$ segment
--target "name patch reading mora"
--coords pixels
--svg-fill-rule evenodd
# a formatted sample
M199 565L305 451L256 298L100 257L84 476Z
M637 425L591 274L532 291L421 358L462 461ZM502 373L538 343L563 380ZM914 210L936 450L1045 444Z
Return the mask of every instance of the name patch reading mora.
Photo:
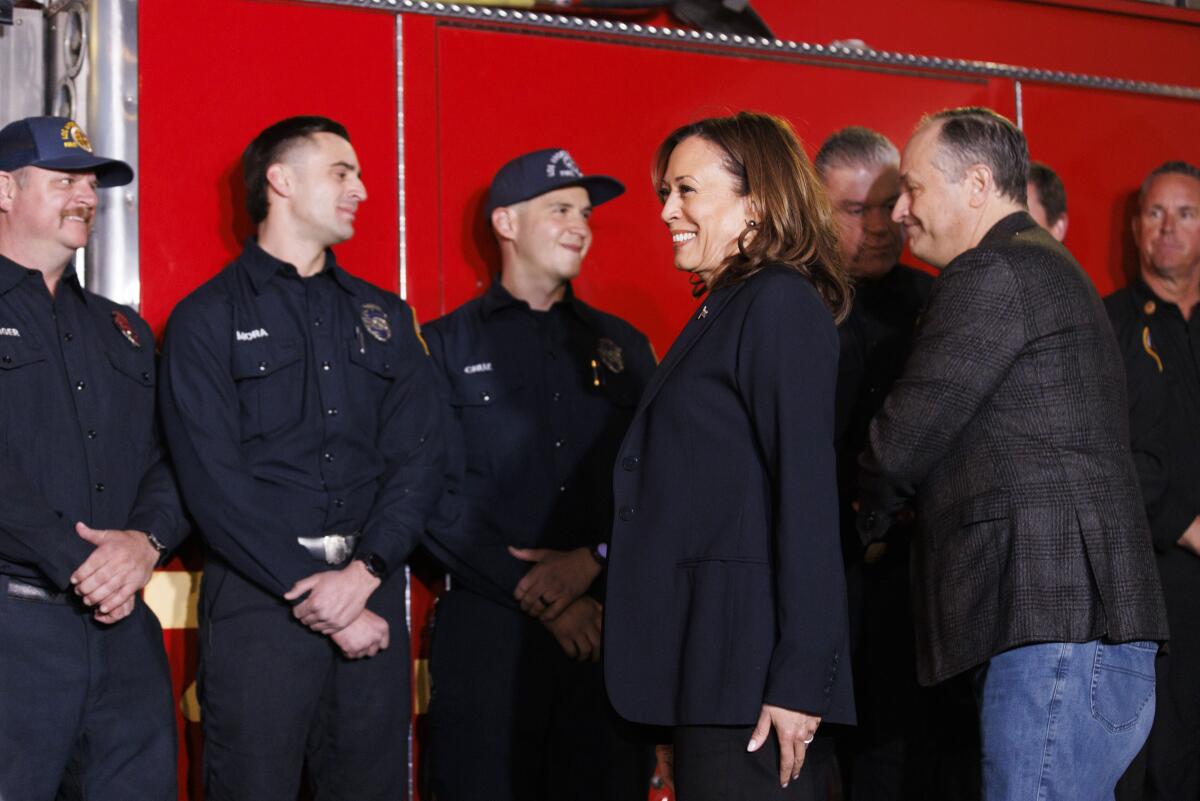
M0 336L19 337L21 336L18 329L13 327L0 327Z
M256 340L261 338L265 338L269 336L268 332L262 328L258 328L250 331L235 331L237 341L243 342Z
M462 371L466 374L473 374L492 371L493 367L491 362L484 362L465 366Z

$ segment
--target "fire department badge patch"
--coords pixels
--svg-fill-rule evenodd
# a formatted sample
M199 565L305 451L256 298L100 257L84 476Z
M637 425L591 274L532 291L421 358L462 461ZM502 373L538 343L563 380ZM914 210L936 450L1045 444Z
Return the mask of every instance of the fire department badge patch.
M73 121L69 121L62 129L60 133L64 147L71 148L79 148L90 153L92 152L92 147L89 139L82 129Z
M381 342L386 342L390 340L392 334L386 313L378 304L364 304L361 308L360 318L366 330L372 337Z
M600 360L608 370L615 374L621 373L624 369L623 354L621 347L617 345L614 341L608 338L602 338L597 341L597 353Z
M138 336L127 317L121 311L112 311L112 319L114 326L134 348L141 348L142 344Z

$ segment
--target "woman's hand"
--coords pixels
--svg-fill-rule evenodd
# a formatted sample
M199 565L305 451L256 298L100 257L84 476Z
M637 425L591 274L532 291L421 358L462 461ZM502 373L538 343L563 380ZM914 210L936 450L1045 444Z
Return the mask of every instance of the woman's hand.
M780 744L780 775L781 787L786 788L791 780L798 778L804 761L807 747L812 741L821 721L820 717L780 707L764 704L757 724L746 749L751 752L757 751L766 741L773 726Z

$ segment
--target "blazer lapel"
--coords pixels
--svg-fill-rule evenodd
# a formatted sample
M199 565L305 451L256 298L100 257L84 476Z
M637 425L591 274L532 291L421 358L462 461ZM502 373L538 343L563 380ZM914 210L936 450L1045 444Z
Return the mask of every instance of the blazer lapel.
M635 416L649 405L667 378L686 354L712 325L716 318L734 296L739 292L746 282L742 280L732 286L720 290L706 297L691 317L652 376L646 388L643 392Z

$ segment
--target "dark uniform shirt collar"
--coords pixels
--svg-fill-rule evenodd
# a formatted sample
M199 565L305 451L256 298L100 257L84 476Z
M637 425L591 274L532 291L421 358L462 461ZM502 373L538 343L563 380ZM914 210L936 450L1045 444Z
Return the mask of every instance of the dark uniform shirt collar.
M1158 311L1166 309L1183 320L1183 315L1179 305L1171 301L1163 299L1157 295L1144 279L1139 271L1129 285L1134 303L1139 311L1146 315L1152 315ZM1200 304L1191 311L1200 308Z
M499 279L495 279L492 283L482 299L481 312L485 319L502 309L512 306L516 306L529 309L528 303L513 296L503 285ZM575 297L572 286L569 282L566 286L563 298L552 306L551 311L560 307L572 312L588 325L592 325L594 321L588 307Z
M24 280L35 278L40 282L44 281L43 276L37 271L26 267L0 254L0 294L4 294L18 285ZM73 263L68 263L60 279L60 285L66 286L86 302L87 296L79 282L77 274Z
M264 250L258 243L256 237L252 236L247 238L244 249L242 261L256 293L261 293L268 283L280 275L300 276L294 265L279 259ZM350 294L356 294L354 287L346 273L338 266L332 249L325 248L325 262L321 270L317 275L329 274L340 287Z

